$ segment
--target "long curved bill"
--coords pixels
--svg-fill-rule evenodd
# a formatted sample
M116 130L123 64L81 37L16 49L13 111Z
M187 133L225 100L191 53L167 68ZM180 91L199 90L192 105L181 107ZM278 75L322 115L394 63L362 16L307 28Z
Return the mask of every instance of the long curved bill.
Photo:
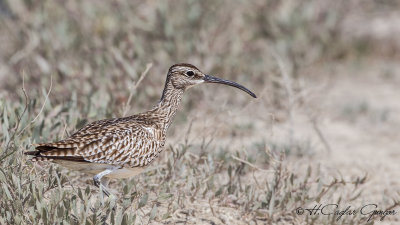
M235 82L218 78L210 75L205 75L204 80L207 83L217 83L227 85L238 88L239 89L247 93L252 96L252 97L257 98L255 94L245 87Z

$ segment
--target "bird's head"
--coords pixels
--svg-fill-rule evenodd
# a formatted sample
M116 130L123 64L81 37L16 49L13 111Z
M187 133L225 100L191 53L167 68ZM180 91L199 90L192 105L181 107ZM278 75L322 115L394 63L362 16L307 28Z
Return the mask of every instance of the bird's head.
M198 84L205 83L214 83L227 85L238 88L247 93L256 99L256 95L248 89L241 85L235 82L218 78L213 76L202 73L199 69L190 64L182 63L180 64L176 64L170 67L168 74L167 82L170 82L174 88L186 90L186 89Z

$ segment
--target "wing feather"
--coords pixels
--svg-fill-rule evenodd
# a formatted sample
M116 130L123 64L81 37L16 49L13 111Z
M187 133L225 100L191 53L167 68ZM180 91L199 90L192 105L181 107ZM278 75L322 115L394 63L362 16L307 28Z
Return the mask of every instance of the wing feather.
M159 140L160 135L160 131L154 127L150 126L144 126L126 118L120 119L113 119L96 121L82 128L66 139L58 142L40 144L36 147L36 151L26 152L27 155L33 155L36 160L50 159L72 161L82 161L94 163L99 163L117 165L128 165L132 167L147 165L161 150L164 145L165 139Z

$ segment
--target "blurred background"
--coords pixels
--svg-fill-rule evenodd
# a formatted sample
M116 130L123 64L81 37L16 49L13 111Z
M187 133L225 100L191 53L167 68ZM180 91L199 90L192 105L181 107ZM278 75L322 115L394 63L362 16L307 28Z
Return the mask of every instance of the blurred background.
M1 224L39 222L52 224L62 222L95 224L102 220L108 223L176 223L180 221L211 224L304 223L328 224L365 222L362 217L347 217L337 221L329 217L315 217L295 214L294 209L320 203L342 203L357 208L366 202L378 204L379 209L396 209L399 200L400 94L400 2L395 0L331 0L287 1L270 0L196 1L62 0L50 1L28 0L0 0L0 86L1 142L0 159L4 169L0 174L2 184L3 206L15 201L21 201L18 206L1 212ZM110 186L132 197L127 204L122 200L109 200L118 210L110 211L110 205L100 206L90 180L76 173L46 164L33 165L22 155L23 151L33 148L31 144L62 139L87 123L100 119L130 115L150 109L159 100L168 69L173 64L182 62L194 64L203 72L240 83L256 93L259 98L253 99L236 89L211 85L202 85L189 90L170 130L166 150L155 163L162 166L128 181L113 181ZM70 215L64 210L70 202L83 204ZM398 221L398 216L389 216L379 223ZM27 212L38 212L35 216L22 215ZM86 195L75 190L87 189Z

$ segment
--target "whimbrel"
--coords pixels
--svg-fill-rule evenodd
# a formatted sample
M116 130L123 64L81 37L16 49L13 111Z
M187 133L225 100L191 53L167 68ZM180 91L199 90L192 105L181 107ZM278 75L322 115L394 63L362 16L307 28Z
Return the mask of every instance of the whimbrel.
M38 144L35 151L24 152L27 155L33 155L32 161L51 161L71 169L94 175L93 179L96 186L101 188L106 195L110 195L102 181L102 177L109 178L126 178L134 176L143 171L158 155L164 148L166 137L166 133L176 113L182 98L184 91L191 87L201 83L215 83L233 86L246 92L253 97L256 98L255 94L243 86L234 82L222 79L209 75L204 74L197 68L190 64L181 63L183 64L176 64L170 67L160 101L154 108L149 111L126 117L101 120L90 123L77 131L65 140L49 143Z

